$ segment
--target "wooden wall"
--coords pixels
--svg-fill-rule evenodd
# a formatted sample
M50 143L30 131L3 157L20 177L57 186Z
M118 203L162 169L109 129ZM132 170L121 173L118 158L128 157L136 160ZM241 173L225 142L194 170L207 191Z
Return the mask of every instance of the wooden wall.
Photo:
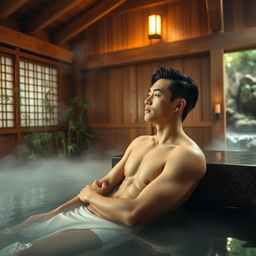
M89 125L94 136L92 141L94 146L106 150L114 150L114 153L121 153L131 140L142 134L152 134L153 128L143 122L143 103L148 89L151 76L159 66L165 65L174 67L192 76L198 83L200 87L200 97L196 107L184 123L185 130L200 146L204 147L225 133L225 114L218 121L213 118L213 108L215 103L222 103L222 114L225 108L223 57L224 52L252 48L256 48L256 21L255 17L256 9L256 1L246 0L223 0L223 12L219 9L224 21L224 30L212 34L208 21L209 15L206 4L212 2L205 0L174 0L169 3L149 8L143 8L124 10L116 10L90 27L71 42L72 48L75 55L74 66L67 65L55 62L59 67L60 73L60 99L65 102L74 95L87 95L89 106L87 116ZM52 47L50 54L48 50L49 45L27 36L18 41L21 35L7 33L2 29L1 39L5 38L4 44L14 45L2 51L11 54L17 59L26 53L21 48L40 54L55 57L66 55L65 59L59 59L70 62L73 56L71 52L65 52L56 46ZM22 129L17 127L13 129L0 129L0 157L14 150L16 144L22 141ZM161 42L149 40L147 36L147 16L156 12L162 15L163 26ZM35 60L39 58L43 63L51 60L30 54L31 58ZM83 72L85 79L77 69L78 68Z
M115 67L90 71L87 75L86 94L89 101L88 120L88 125L93 131L94 136L93 143L99 146L110 150L116 148L122 152L133 139L139 135L152 133L152 127L144 122L144 101L149 90L151 77L154 72L161 66L171 66L184 72L192 76L199 85L200 95L197 105L184 122L186 132L193 138L196 139L200 146L204 147L208 144L211 138L211 122L212 120L210 100L209 59L208 55L197 56L187 57L141 64L135 64L119 67Z
M252 27L256 27L256 21L255 17L256 7L256 1L246 0L224 0L223 5L224 3L224 19L225 31L238 30Z
M86 56L115 51L129 49L151 45L159 40L148 40L148 15L155 13L161 14L162 20L162 37L161 42L169 42L176 41L203 36L208 34L208 24L207 20L205 0L177 0L167 4L149 8L142 8L138 10L135 9L118 12L114 12L90 27L76 39L77 41L73 47L73 51L76 53L75 60L78 66L82 63L86 61Z
M194 139L203 149L217 139L222 139L225 134L225 102L223 56L225 51L256 48L256 41L253 37L252 31L256 25L255 15L256 7L255 1L243 0L223 0L223 23L224 30L217 33L210 32L207 9L205 0L178 0L171 3L151 8L119 12L115 12L92 26L73 42L76 64L86 72L86 95L89 101L88 120L89 125L94 135L93 143L104 149L116 149L116 153L122 153L131 140L142 134L152 134L153 129L143 122L143 102L148 89L151 76L159 66L165 65L174 67L190 75L198 82L200 89L200 96L197 106L188 117L184 124L186 133ZM159 43L151 41L147 38L147 15L156 12L162 15L163 23L162 39L158 47L152 47ZM213 111L215 103L221 103L222 120L215 120ZM143 56L151 56L143 61ZM232 34L227 34L233 31L239 31ZM98 66L96 60L100 60ZM116 62L113 58L119 59Z
M160 14L162 18L162 41L168 42L182 40L189 38L202 36L208 34L207 18L205 8L205 1L199 0L190 1L186 0L184 1L177 1L167 4L145 9L135 10L109 15L107 18L103 19L89 29L85 34L87 41L87 54L90 55L98 53L121 50L150 45L152 41L148 39L148 19L148 15L155 13Z

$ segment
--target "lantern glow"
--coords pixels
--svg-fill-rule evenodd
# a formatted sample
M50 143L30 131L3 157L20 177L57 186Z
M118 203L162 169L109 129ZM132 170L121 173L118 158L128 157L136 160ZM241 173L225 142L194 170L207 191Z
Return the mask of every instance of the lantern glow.
M148 18L148 35L149 39L160 39L161 37L161 16L159 15L157 15L153 14L155 15L150 15Z

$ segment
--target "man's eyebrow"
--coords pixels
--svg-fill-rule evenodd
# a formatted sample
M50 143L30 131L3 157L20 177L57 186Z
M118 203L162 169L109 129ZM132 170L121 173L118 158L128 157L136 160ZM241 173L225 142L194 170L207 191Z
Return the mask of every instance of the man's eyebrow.
M152 90L155 91L160 91L162 94L163 90L162 89L156 88ZM151 90L152 89L149 89L149 93Z

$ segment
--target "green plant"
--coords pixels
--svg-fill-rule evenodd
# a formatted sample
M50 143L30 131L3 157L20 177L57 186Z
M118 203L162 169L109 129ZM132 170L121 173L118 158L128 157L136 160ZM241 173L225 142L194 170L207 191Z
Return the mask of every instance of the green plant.
M227 53L224 55L225 69L229 76L234 76L234 72L238 72L246 74L248 73L254 75L255 77L256 57L256 50L249 50L245 51L241 51L237 52Z
M26 146L24 150L24 154L25 158L30 160L32 159L46 157L50 156L54 152L52 144L52 133L46 132L32 132L30 133L25 135L24 137L25 143L26 141Z
M88 146L91 138L91 134L88 131L85 120L85 112L87 107L87 103L85 99L77 97L70 100L70 106L68 110L68 124L66 136L62 133L56 135L58 139L59 143L58 145L59 151L67 157L72 157L70 156L78 155L85 150Z
M36 158L57 156L71 158L79 155L88 148L91 137L91 135L86 126L85 113L87 107L87 103L85 99L79 97L75 97L70 100L68 109L67 110L67 125L66 129L51 132L47 130L43 132L35 132L31 127L28 134L24 137L26 148L25 146L24 154L26 159L32 159ZM52 118L56 106L51 106L49 98L49 90L45 96L44 106L46 110L45 123L48 124Z

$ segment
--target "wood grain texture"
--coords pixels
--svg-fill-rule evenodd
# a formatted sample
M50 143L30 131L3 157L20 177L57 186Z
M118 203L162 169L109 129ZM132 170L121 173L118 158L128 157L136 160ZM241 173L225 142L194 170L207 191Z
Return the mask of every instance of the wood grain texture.
M54 1L39 13L32 19L29 21L26 27L26 31L29 33L34 33L40 31L38 30L42 30L50 24L57 20L59 18L64 14L70 10L80 2L83 0L71 0L73 1L67 0L63 0L61 1Z
M0 19L2 19L6 18L16 11L18 9L28 2L28 0L2 0L1 2L0 15Z
M67 62L72 62L73 57L73 53L70 51L49 43L28 35L21 33L9 28L0 25L0 41L3 43L7 44L31 51L38 54L42 54L42 55L60 60Z
M256 3L255 1L233 0L225 0L224 2L223 0L224 12L224 23L225 31L238 30L254 27L256 26L255 11L256 13Z
M124 3L127 0L109 0L107 1L103 1L98 4L79 16L71 22L64 27L62 28L53 35L52 39L55 43L59 44L64 42L72 38L79 33L94 23L101 19L120 5Z
M3 157L7 155L14 154L16 153L16 139L15 135L7 134L3 135L0 135L0 157Z
M212 32L216 32L223 31L224 29L223 10L223 0L205 0L206 2L207 14L208 16L209 28L211 31Z
M128 50L119 51L89 56L86 63L79 68L84 69L111 66L150 61L159 59L163 59L180 56L184 56L209 52L211 49L218 48L222 48L227 51L231 51L248 48L256 47L256 37L254 36L256 33L256 27L240 30L236 30L207 36L203 37L184 40L179 41L175 42L164 43L160 43L149 46L135 48Z
M108 153L109 157L109 158L115 155L123 154L128 146L131 142L133 140L137 137L145 134L145 128L138 128L128 129L130 128L124 129L117 129L119 128L113 129L98 128L92 130L93 139L93 143L91 146L91 152L98 154L101 152Z
M147 9L161 5L163 5L176 2L182 0L157 0L159 1L153 0L139 0L141 1L134 0L130 0L128 1L119 7L115 10L115 14L117 12L119 13L135 11L143 9Z
M225 107L224 76L224 66L223 53L223 49L212 49L210 53L210 73L215 75L211 75L210 81L211 85L211 109L213 117L214 115L214 105L217 104L221 104L221 117L222 118L218 119L213 118L212 135L213 133L212 141L219 140L223 141L224 145L225 144L225 140L224 140L226 132L226 116L225 112L226 106Z
M88 118L88 125L95 136L92 144L101 142L103 147L117 147L125 141L125 146L137 134L135 129L139 129L146 134L153 134L153 126L144 122L144 101L151 85L150 81L153 73L161 66L170 66L184 72L192 77L198 84L200 92L198 102L198 104L185 121L183 126L192 134L194 139L201 145L209 145L211 138L211 131L212 123L211 114L210 79L209 75L210 61L210 54L203 55L183 57L161 61L152 62L100 69L87 70L86 91L86 95L89 101ZM117 136L115 131L118 131L119 135L124 137L117 140L114 138L106 138L106 136ZM103 93L105 97L104 101L100 95ZM104 117L106 113L108 113L108 118ZM103 134L99 133L104 130Z
M148 15L155 13L162 15L162 42L169 42L187 39L193 37L197 37L208 34L208 27L199 25L203 23L207 25L207 16L199 14L201 12L206 12L206 7L200 3L205 0L193 0L193 5L190 0L186 0L184 1L160 1L161 5L157 4L153 5L148 8L138 8L128 12L114 12L107 17L92 25L93 29L85 31L84 36L88 42L88 46L86 55L94 55L99 53L103 53L139 47L148 46L155 43L155 41L148 39ZM93 45L91 40L97 41L97 46ZM108 26L105 25L108 19ZM105 33L109 36L107 37L103 34ZM136 4L140 4L138 0ZM128 2L125 4L132 4Z

